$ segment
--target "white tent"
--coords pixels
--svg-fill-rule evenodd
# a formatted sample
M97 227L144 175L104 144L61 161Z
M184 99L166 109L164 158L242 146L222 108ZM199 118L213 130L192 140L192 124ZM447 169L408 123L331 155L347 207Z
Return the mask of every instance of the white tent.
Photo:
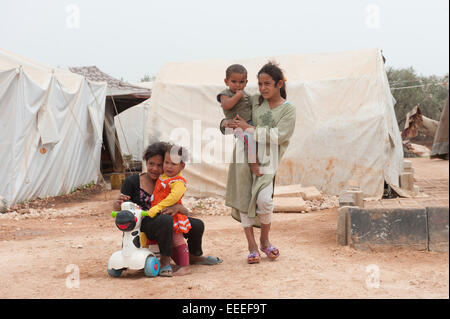
M106 83L96 83L87 80L83 77L64 69L54 68L35 62L0 48L0 179L0 196L7 200L9 205L39 197L54 196L69 193L77 187L92 182L97 182L100 175L100 160L106 89Z
M299 183L305 186L315 186L326 193L338 195L348 180L358 180L365 197L382 198L384 181L397 187L403 163L403 150L393 106L393 102L380 49L367 49L358 51L317 54L291 55L240 60L215 60L166 64L158 74L154 83L147 129L147 143L159 140L176 142L188 147L191 153L191 161L183 173L187 178L189 194L196 196L224 195L228 164L232 149L228 143L233 136L222 136L219 132L219 122L224 116L215 96L224 88L225 68L234 63L241 63L247 68L249 82L246 90L252 94L257 93L256 73L269 59L277 61L285 72L288 98L297 108L296 127L289 146L277 171L276 184L281 185Z
M114 124L118 137L121 151L123 155L131 155L131 159L134 161L141 161L145 148L144 142L145 128L147 123L148 111L148 106L151 100L149 99L122 112L114 117Z

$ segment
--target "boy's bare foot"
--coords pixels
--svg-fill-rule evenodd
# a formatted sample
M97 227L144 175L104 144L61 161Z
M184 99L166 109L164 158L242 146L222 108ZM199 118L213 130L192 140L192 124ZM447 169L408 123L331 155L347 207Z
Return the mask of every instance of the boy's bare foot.
M174 276L181 276L185 275L190 274L191 270L190 270L189 266L183 266L185 267L179 267L179 268L177 267L176 269L173 273Z
M259 164L257 163L249 163L251 171L257 176L262 176L261 172L260 174Z

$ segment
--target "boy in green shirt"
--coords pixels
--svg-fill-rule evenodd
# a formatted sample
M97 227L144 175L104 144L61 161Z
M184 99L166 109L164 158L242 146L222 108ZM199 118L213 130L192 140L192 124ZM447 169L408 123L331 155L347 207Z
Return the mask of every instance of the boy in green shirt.
M252 123L252 105L250 97L244 90L248 82L247 77L247 71L244 66L237 64L233 64L227 68L226 73L225 83L228 88L217 95L217 101L220 102L226 119L231 120L236 119L237 115L251 125ZM243 131L234 131L236 137L244 140L244 147L248 154L248 161L252 172L260 177L259 166L256 160L256 144L251 134L247 134Z

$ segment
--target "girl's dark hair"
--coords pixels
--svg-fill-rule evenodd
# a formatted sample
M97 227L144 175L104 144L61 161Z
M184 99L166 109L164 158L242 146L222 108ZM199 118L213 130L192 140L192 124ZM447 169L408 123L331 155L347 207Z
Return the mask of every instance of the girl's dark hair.
M283 86L280 89L280 94L282 98L286 99L287 97L285 79L284 75L280 67L275 62L269 61L268 63L264 65L258 73L257 78L260 74L264 73L268 75L275 81L275 85L276 85L281 81L283 82ZM263 101L264 99L261 95L259 98L259 103L260 105Z
M144 153L143 158L146 162L152 157L158 155L160 155L163 159L169 146L169 144L164 142L156 142L151 144L147 147L147 148Z

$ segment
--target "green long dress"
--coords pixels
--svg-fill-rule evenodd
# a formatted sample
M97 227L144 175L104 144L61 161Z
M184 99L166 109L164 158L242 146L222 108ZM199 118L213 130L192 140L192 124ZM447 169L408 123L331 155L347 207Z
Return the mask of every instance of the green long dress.
M256 202L259 191L274 182L278 162L279 163L289 144L289 140L294 131L296 118L296 108L288 101L271 109L267 100L265 100L259 105L259 95L252 96L252 120L255 127L254 137L258 145L258 162L261 168L266 170L264 174L258 177L251 172L247 159L247 154L243 150L243 144L236 143L233 152L233 161L230 163L227 180L225 204L232 209L231 215L235 219L240 222L240 213L247 213L249 217L256 217ZM258 218L256 218L256 227L260 226ZM237 160L244 159L243 161L235 161L238 154Z

